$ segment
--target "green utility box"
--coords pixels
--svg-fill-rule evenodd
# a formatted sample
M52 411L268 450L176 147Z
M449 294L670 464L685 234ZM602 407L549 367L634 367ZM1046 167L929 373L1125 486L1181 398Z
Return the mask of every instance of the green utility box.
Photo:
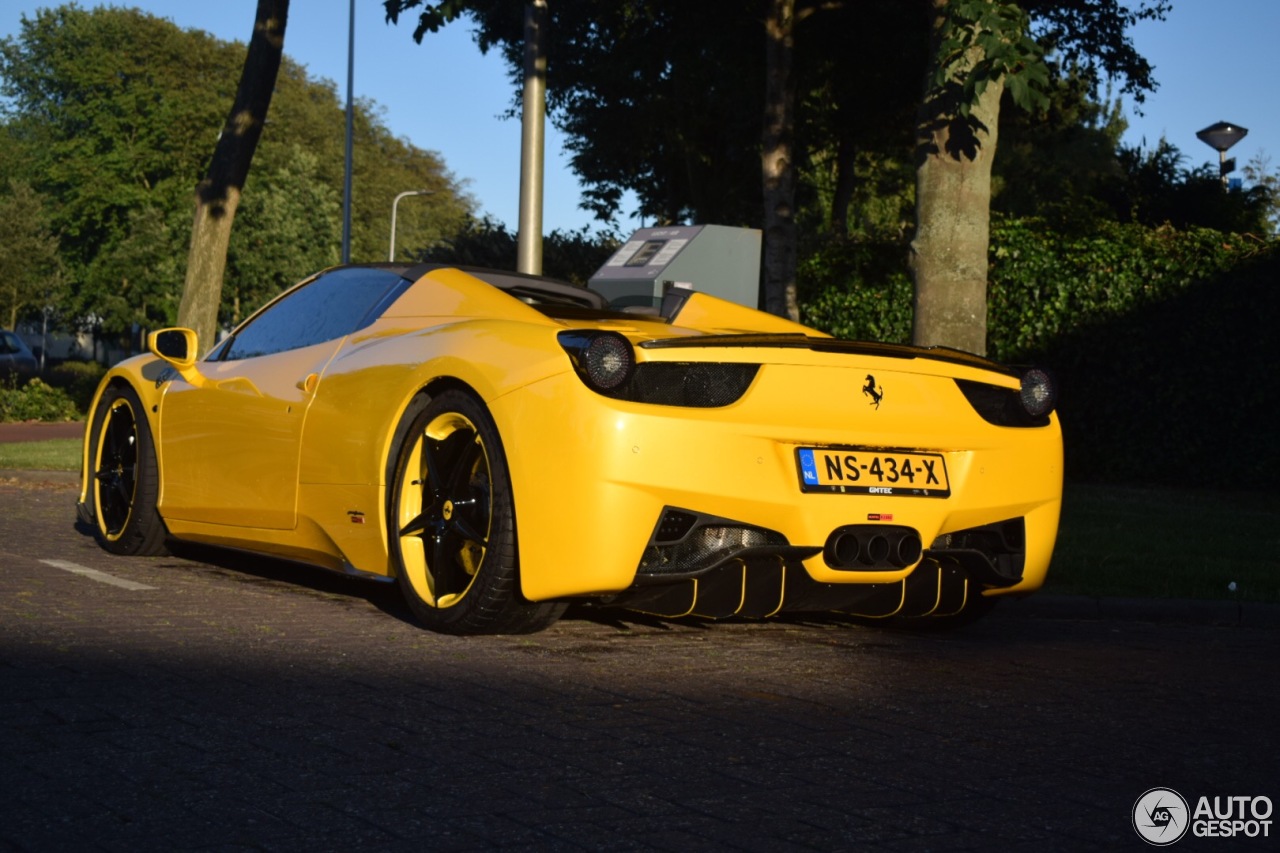
M694 225L638 229L628 240L589 280L590 287L605 296L613 307L644 306L657 307L670 287L681 285L753 308L759 307L761 236L760 230L712 225Z

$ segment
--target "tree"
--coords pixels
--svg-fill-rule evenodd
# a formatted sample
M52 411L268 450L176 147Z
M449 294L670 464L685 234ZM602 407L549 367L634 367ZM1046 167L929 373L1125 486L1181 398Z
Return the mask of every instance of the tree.
M986 296L992 161L995 155L1002 92L1007 87L1015 102L1026 110L1045 106L1049 71L1043 50L1052 49L1072 69L1094 83L1102 73L1125 78L1124 90L1137 96L1154 87L1150 66L1133 48L1126 30L1140 19L1162 18L1168 7L1166 0L1142 1L1134 11L1114 0L1033 0L1027 4L1035 18L1036 41L1032 39L1032 18L1009 0L931 0L935 36L933 57L917 126L917 226L911 249L911 265L915 280L915 318L912 341L920 345L943 345L978 353L986 352Z
M225 122L206 175L196 188L195 213L182 300L179 307L179 324L193 328L206 351L215 342L224 273L232 226L252 160L264 127L282 58L289 0L258 0L253 31L235 100Z
M1091 230L1098 218L1116 219L1108 200L1125 175L1118 152L1127 126L1121 100L1108 95L1097 101L1091 84L1068 70L1056 69L1046 89L1047 105L1034 113L1018 109L1007 94L1001 107L1000 153L993 163L992 210L1012 216L1041 218L1049 227L1073 233Z
M1110 202L1117 220L1154 226L1171 225L1178 229L1207 228L1225 232L1265 235L1272 231L1268 216L1273 204L1272 188L1267 184L1265 170L1259 172L1255 161L1245 168L1253 185L1247 189L1229 190L1223 186L1218 165L1207 163L1193 170L1183 166L1185 157L1178 148L1162 138L1152 150L1121 146L1117 156L1123 171L1104 197Z
M27 184L11 180L7 186L0 187L0 234L5 235L0 241L0 309L7 328L14 329L23 310L36 306L44 307L59 284L57 256L58 242L47 227L44 201Z
M765 96L761 151L761 160L764 230L764 279L765 308L772 313L798 321L799 317L795 279L797 258L797 236L795 218L795 174L793 150L795 95L792 67L794 48L795 0L769 0L765 26Z
M295 283L299 271L339 264L341 229L341 197L336 188L319 180L319 157L296 144L287 149L287 158L279 164L260 160L247 184L251 192L246 193L238 215L241 226L231 235L226 289L230 292L222 313L228 324L235 325L282 290Z
M33 19L24 19L20 36L0 42L0 79L6 100L1 106L17 172L48 199L49 224L60 241L60 253L76 302L67 311L126 332L137 313L110 309L137 293L124 279L122 250L134 259L144 250L147 265L157 267L176 244L153 233L130 240L130 228L139 223L171 225L171 207L187 196L200 170L202 134L216 135L218 102L230 97L230 82L220 86L234 71L236 56L204 33L185 34L169 23L133 10L65 7L39 11Z
M1267 221L1270 235L1280 235L1280 173L1272 169L1270 156L1260 149L1255 155L1243 168L1244 178L1252 184L1254 189L1261 188L1266 198L1264 215Z
M25 19L20 33L0 44L0 187L11 178L30 184L44 199L50 231L60 240L59 252L68 285L63 316L112 336L175 323L191 236L193 187L201 179L245 62L245 44L225 42L134 10L62 6ZM240 319L284 287L337 260L343 161L342 109L333 83L309 78L304 68L284 57L277 79L270 124L263 130L227 254L226 297L218 318L222 325ZM400 209L398 245L416 249L435 244L461 228L474 205L436 156L394 136L382 123L376 103L361 100L356 106L353 256L364 261L385 259L391 198L406 187L428 187L436 194Z
M980 0L933 0L935 42L933 72L919 113L917 151L916 232L911 244L911 264L915 277L913 343L924 346L940 345L985 354L987 261L992 160L996 148L1000 101L1007 84L1022 81L1018 89L1025 105L1034 99L1046 76L1037 45L1029 38L1026 15L1015 6Z

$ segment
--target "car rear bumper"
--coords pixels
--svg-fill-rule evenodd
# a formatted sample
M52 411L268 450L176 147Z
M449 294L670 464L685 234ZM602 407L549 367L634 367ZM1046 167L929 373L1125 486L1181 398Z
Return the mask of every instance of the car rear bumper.
M757 387L736 405L718 409L693 409L626 403L592 394L571 373L553 377L491 401L511 470L524 595L534 600L621 592L646 579L643 564L665 510L674 508L781 535L787 547L808 552L783 555L819 584L894 584L910 576L921 559L904 566L833 565L826 550L835 531L849 526L906 528L916 533L926 558L947 534L1020 519L1025 539L1021 571L1002 582L981 584L989 594L1024 594L1042 585L1056 537L1062 485L1062 446L1056 418L1047 427L1018 429L991 426L976 416L948 377L896 375L893 387L899 406L872 410L854 393L828 395L829 387L858 388L861 370L828 371L768 365ZM951 495L934 497L875 494L804 493L795 450L813 445L933 452L945 459Z

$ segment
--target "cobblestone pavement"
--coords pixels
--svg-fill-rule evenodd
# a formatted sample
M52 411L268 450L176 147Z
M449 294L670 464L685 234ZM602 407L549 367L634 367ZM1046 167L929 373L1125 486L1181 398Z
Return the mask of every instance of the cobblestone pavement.
M1265 795L1280 802L1277 721L1280 633L1274 629L1033 618L1000 613L957 635L914 635L826 619L755 623L665 622L579 608L547 632L529 637L451 638L415 628L391 587L226 553L194 552L171 558L114 559L73 527L73 488L0 484L0 849L63 850L949 850L1147 849L1130 826L1133 803L1150 787L1169 786L1193 802L1200 796ZM1198 839L1187 835L1178 849L1275 849L1271 839Z

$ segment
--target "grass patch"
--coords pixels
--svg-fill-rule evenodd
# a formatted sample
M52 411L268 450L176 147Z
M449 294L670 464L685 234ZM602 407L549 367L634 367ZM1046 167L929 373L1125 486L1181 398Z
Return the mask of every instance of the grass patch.
M80 470L82 441L78 439L52 439L39 441L0 443L0 468L30 470L75 471Z
M1069 484L1065 491L1058 541L1045 590L1053 593L1160 598L1221 599L1280 603L1280 497L1264 493L1241 493ZM1234 592L1228 588L1233 581L1238 586Z

